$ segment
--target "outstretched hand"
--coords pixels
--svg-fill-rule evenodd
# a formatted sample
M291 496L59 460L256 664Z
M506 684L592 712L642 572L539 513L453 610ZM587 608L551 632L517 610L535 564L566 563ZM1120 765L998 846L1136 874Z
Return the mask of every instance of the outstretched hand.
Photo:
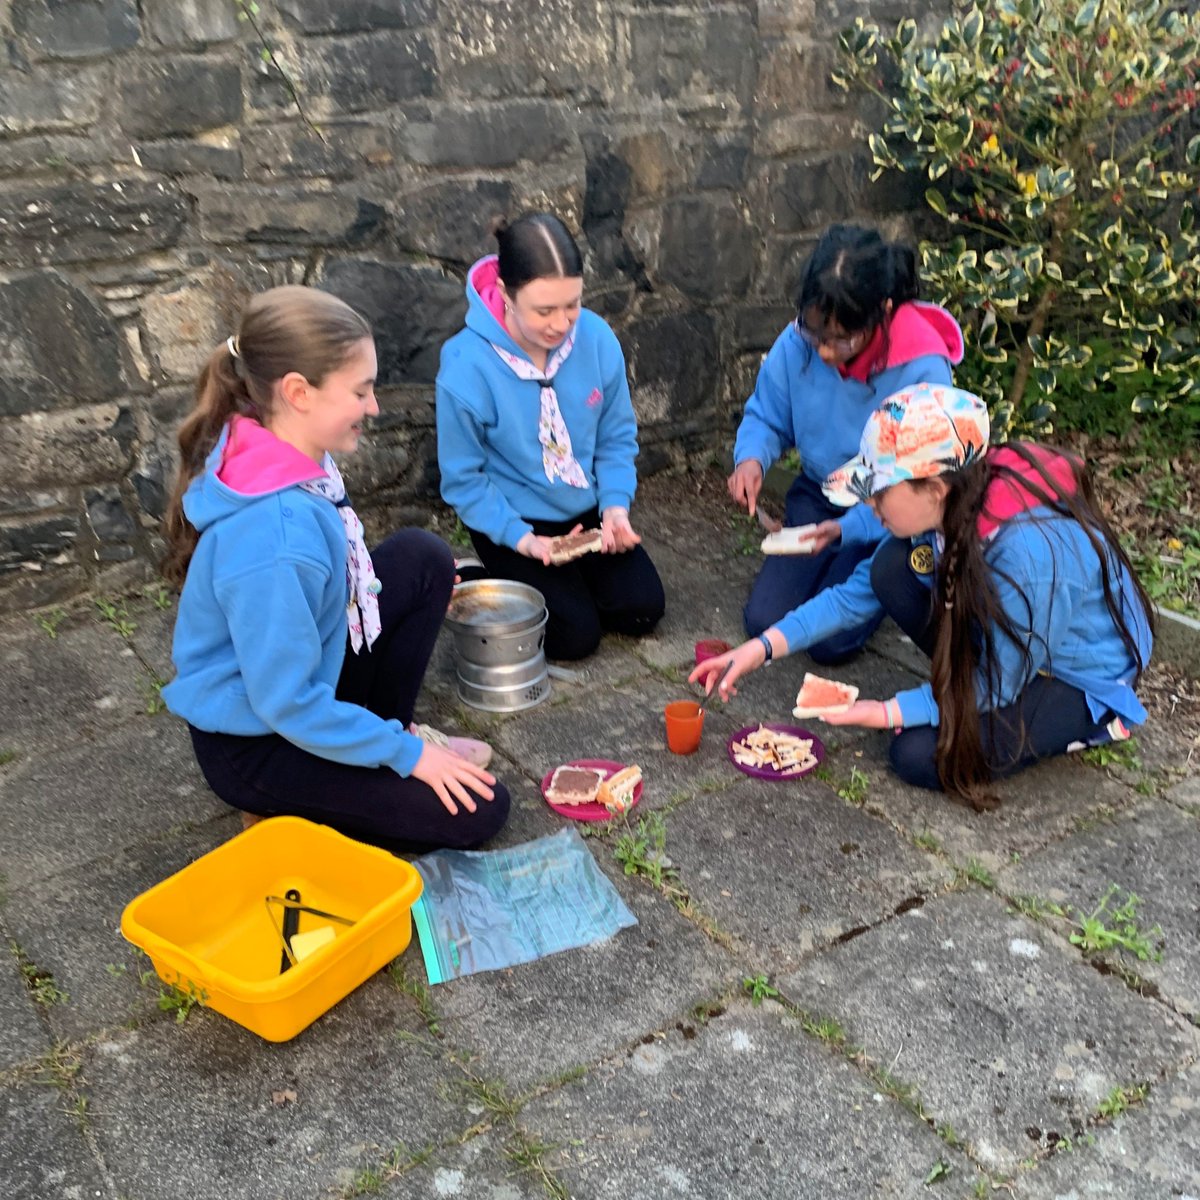
M755 670L765 662L765 650L758 638L745 642L731 651L705 660L692 671L688 678L689 682L700 682L707 695L711 694L714 685L720 680L718 694L723 703L738 693L734 685L738 678ZM722 674L728 665L729 671L722 679Z
M446 748L426 743L411 775L432 787L442 804L452 816L459 814L459 804L470 813L475 813L477 806L470 791L490 802L494 796L492 788L496 781L493 775Z

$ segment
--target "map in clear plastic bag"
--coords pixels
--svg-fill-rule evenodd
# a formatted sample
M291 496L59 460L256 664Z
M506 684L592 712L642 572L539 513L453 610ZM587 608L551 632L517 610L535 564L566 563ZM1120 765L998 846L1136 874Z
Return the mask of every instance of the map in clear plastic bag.
M574 827L509 849L493 851L438 850L413 861L424 882L424 891L412 912L430 984L527 962L558 952L602 941L637 922L595 860Z

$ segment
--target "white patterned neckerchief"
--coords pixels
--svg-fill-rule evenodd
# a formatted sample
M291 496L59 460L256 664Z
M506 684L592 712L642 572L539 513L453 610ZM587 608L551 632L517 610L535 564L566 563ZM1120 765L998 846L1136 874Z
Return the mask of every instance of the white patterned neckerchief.
M328 500L335 505L343 524L347 540L346 572L348 589L347 620L351 644L355 654L359 653L364 641L369 649L381 631L378 596L383 587L375 576L371 559L363 537L363 526L350 504L340 471L330 456L326 453L321 465L326 474L326 478L303 482L299 486L305 491Z
M545 371L540 371L529 361L491 342L492 348L517 376L524 380L537 381L540 387L540 404L538 435L542 450L543 467L548 481L553 482L557 478L574 487L587 488L589 483L578 461L574 458L570 436L562 416L557 396L552 383L554 377L573 348L574 333L574 328L548 359Z

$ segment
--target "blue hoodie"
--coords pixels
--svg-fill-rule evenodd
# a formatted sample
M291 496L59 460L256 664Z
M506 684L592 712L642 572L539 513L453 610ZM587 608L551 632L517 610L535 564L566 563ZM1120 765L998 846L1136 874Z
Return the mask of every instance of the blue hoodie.
M325 474L312 460L250 420L239 418L223 432L202 473L193 480L184 497L184 512L201 534L181 594L173 644L176 678L162 691L169 710L203 731L247 736L275 733L314 755L345 764L369 767L389 766L402 776L411 775L424 744L395 720L386 720L362 707L334 698L347 644L347 540L342 520L333 504L296 486Z
M882 368L871 374L851 368L843 371L822 362L817 351L802 338L793 322L781 333L764 360L738 430L734 451L735 464L755 459L765 472L790 447L800 451L802 473L818 484L859 452L860 439L868 418L889 395L919 382L951 384L951 365L962 361L963 333L952 315L938 306L912 301L897 308L888 326L886 345L881 346ZM885 531L867 506L859 504L840 519L843 545L878 543ZM859 358L871 356L870 346Z
M991 694L981 671L975 685L980 712L1012 705L1036 673L1046 673L1085 693L1093 720L1099 723L1110 709L1131 725L1145 722L1146 712L1132 689L1137 669L1107 608L1098 560L1082 526L1071 518L1035 506L1004 521L986 545L983 556L995 574L999 602L1021 637L1022 646L1015 645L997 629L993 638L1000 676L998 692ZM871 585L871 559L866 559L844 583L825 590L784 617L775 627L785 636L790 651L802 649L842 629L860 626L884 611ZM1151 633L1128 576L1111 557L1110 566L1126 620L1145 663L1149 661L1152 643ZM930 683L897 694L904 726L938 725L940 716ZM917 543L938 545L930 533L912 540ZM1027 668L1023 650L1027 648L1031 657Z
M496 255L480 259L468 272L466 327L443 345L437 382L437 424L441 495L468 528L481 532L496 544L512 548L532 528L530 521L568 521L595 507L630 507L636 488L637 427L627 384L624 358L617 338L601 317L583 308L576 324L574 346L552 382L571 441L572 452L590 485L585 488L546 478L538 434L541 405L539 382L520 379L494 350L493 343L522 358L529 358L507 332L495 307Z

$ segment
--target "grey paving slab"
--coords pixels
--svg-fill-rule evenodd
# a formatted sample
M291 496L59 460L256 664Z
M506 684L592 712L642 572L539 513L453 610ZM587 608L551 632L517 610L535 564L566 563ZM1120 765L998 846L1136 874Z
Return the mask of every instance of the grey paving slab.
M1086 1200L1090 1197L1109 1197L1118 1200L1195 1200L1200 1191L1200 1071L1194 1070L1151 1090L1148 1099L1108 1123L1099 1124L1090 1131L1091 1140L1068 1153L1056 1154L1030 1174L1021 1176L1015 1194L1022 1200Z
M802 1006L837 1018L852 1043L863 1046L870 1057L916 1088L933 1120L950 1124L986 1168L1007 1172L1061 1136L1078 1137L1103 1098L1116 1086L1170 1074L1191 1063L1200 1051L1200 1033L1164 1006L1135 995L1118 980L1087 967L1067 942L1034 923L1007 912L1000 898L973 890L936 900L811 961L779 982L786 995Z
M0 750L17 751L21 765L35 761L48 750L74 742L87 743L144 713L149 699L150 677L130 646L93 616L81 611L64 618L51 639L27 616L7 619L0 627L0 676L4 681L4 694L0 709Z
M555 955L503 971L472 976L436 986L431 992L450 1042L477 1056L476 1072L499 1079L518 1092L616 1051L643 1032L655 1029L717 993L738 975L732 958L683 917L666 900L637 880L618 878L618 890L640 923L603 942ZM613 869L602 850L597 851L598 860L609 872Z
M177 598L165 592L166 606L161 608L148 596L133 597L126 602L130 620L135 626L130 640L143 662L163 680L169 680L174 674L171 655L173 633L177 610ZM156 586L150 590L154 593L159 593Z
M28 988L19 970L16 957L8 951L8 944L11 937L9 920L5 919L0 929L4 936L4 944L0 946L0 1072L32 1060L46 1051L50 1045L49 1033L39 1020Z
M745 638L742 611L750 584L762 559L751 560L742 556L723 557L717 562L698 562L695 551L664 546L650 551L663 581L667 602L666 613L653 635L641 640L641 652L648 661L661 666L694 664L695 644L697 640L715 638L736 644Z
M0 1194L8 1200L88 1200L112 1195L102 1171L92 1155L78 1123L66 1110L70 1100L66 1093L46 1083L23 1082L18 1085L0 1085Z
M0 867L13 889L118 850L143 838L159 835L179 826L199 823L229 811L208 789L196 765L184 724L165 713L133 720L86 743L71 738L56 753L47 753L20 773L0 779Z
M501 755L494 758L492 769L509 790L511 803L509 819L498 835L488 844L487 849L510 847L555 833L568 821L549 808L536 784L527 777L517 765Z
M46 1009L46 1017L57 1038L72 1040L121 1023L153 1007L158 986L140 987L139 975L150 967L148 961L120 935L120 919L125 905L137 895L241 831L240 822L230 809L228 814L199 828L144 841L110 856L106 855L15 890L4 916L10 935L34 964L53 975L56 985L69 998Z
M1122 810L1137 801L1136 792L1072 755L1050 760L994 785L1002 806L992 812L978 813L938 792L911 787L898 779L885 764L886 743L872 737L863 742L864 760L858 764L870 777L868 804L909 835L933 837L950 858L961 865L974 858L994 872L1010 862L1014 854L1027 855L1067 835L1101 815Z
M461 1074L426 1034L416 1010L382 974L367 982L290 1043L271 1045L212 1011L195 1011L182 1026L167 1018L104 1039L88 1047L82 1073L96 1139L120 1195L143 1200L180 1200L218 1196L225 1200L277 1200L328 1196L332 1189L345 1189L362 1167L379 1162L395 1145L421 1146L464 1131L472 1122L459 1093Z
M639 807L654 808L691 789L726 786L740 777L726 756L725 741L737 727L731 717L717 710L707 712L700 750L690 755L674 755L666 748L663 709L669 701L688 697L688 690L651 677L640 682L599 691L586 699L547 705L529 711L520 721L509 721L496 730L496 742L507 758L522 765L532 779L541 780L546 772L564 761L593 758L639 764L643 770L644 792Z
M882 657L888 659L922 680L928 680L930 673L930 660L891 619L887 617L868 642L868 649Z
M507 1149L514 1147L515 1130L500 1127L484 1132L460 1145L440 1149L426 1161L386 1182L377 1194L385 1200L428 1200L432 1197L444 1197L456 1200L546 1200L547 1194L540 1179L520 1170L506 1154Z
M1173 1007L1190 1016L1200 1011L1200 819L1161 802L1140 804L1134 809L1024 860L998 877L998 886L1008 894L1036 895L1087 915L1097 908L1111 884L1120 887L1109 908L1118 907L1131 892L1142 899L1136 910L1137 924L1144 933L1159 925L1162 931L1162 960L1140 961L1129 951L1108 952L1156 986ZM1105 924L1116 925L1110 915Z
M1169 789L1165 795L1165 799L1193 815L1200 815L1200 774L1184 780Z
M743 777L731 790L690 800L667 816L667 850L692 898L723 927L744 942L754 963L773 974L795 968L802 956L856 928L877 923L894 913L898 906L936 890L951 879L951 871L937 859L908 845L885 823L841 801L824 785L809 777L794 781L762 782Z
M940 1157L952 1166L952 1178L966 1179L970 1169L920 1120L883 1097L847 1062L807 1036L776 1004L756 1009L740 1001L702 1027L681 1022L575 1082L531 1102L517 1119L536 1140L562 1147L548 1162L573 1196L599 1200L658 1200L681 1195L701 1200L727 1200L731 1197L819 1197L823 1200L860 1200L864 1197L917 1197L929 1194L922 1183Z

